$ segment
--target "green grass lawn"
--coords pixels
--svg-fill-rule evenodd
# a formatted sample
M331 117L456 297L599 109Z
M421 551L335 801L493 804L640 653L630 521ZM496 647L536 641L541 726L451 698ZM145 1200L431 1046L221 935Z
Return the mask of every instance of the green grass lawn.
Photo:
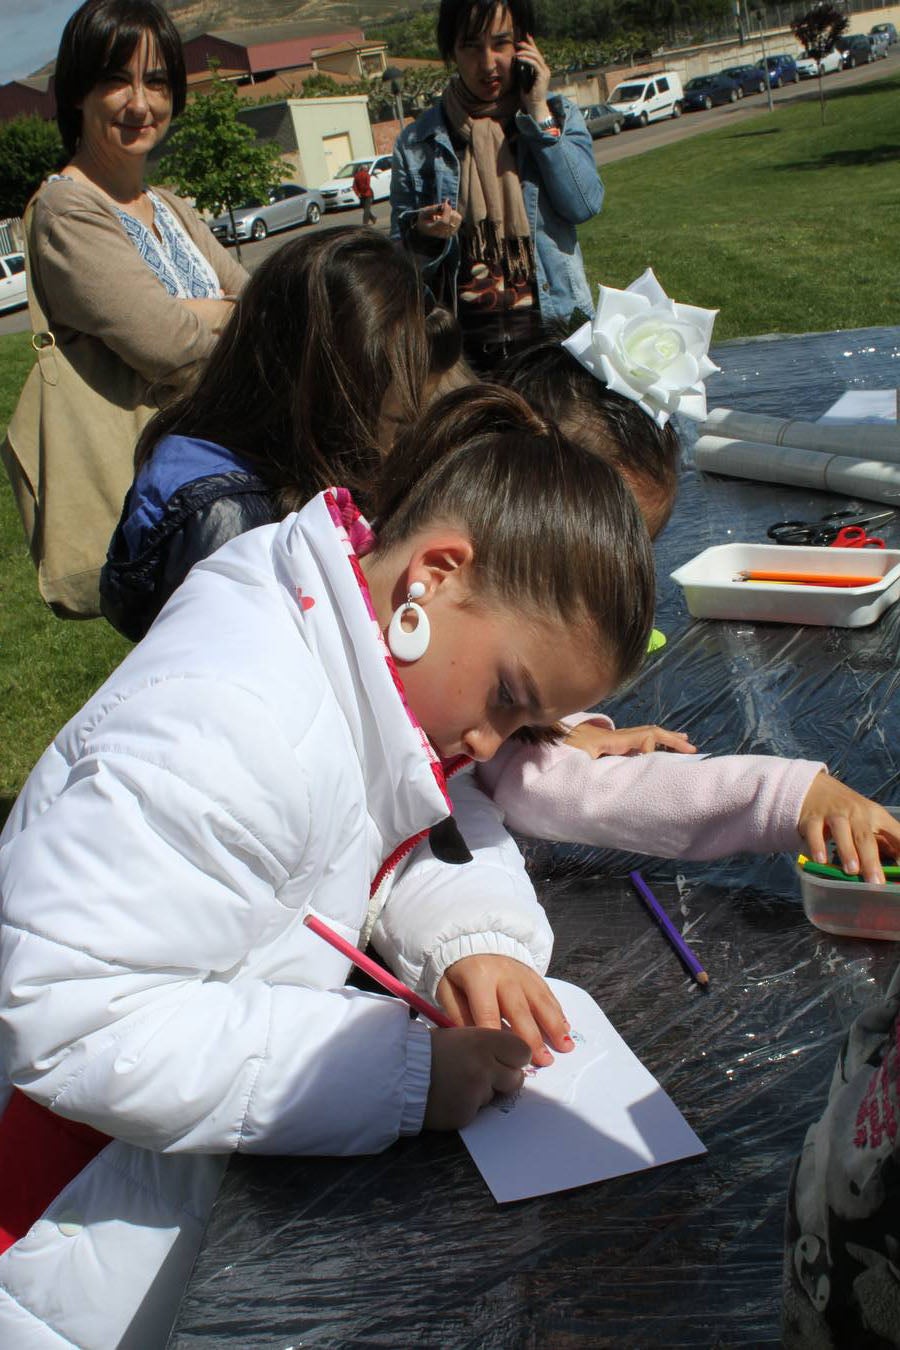
M716 340L774 332L813 332L897 323L896 240L900 222L900 76L841 91L826 79L826 126L821 126L818 99L766 111L765 98L758 98L759 117L603 167L606 199L602 214L578 230L590 280L622 288L651 265L669 296L720 311L715 330Z
M590 278L621 288L650 266L675 299L719 309L717 339L771 332L819 331L897 323L895 241L900 218L900 76L844 91L828 86L827 123L822 128L817 100L767 112L761 99L759 117L606 167L603 172L608 198L602 214L579 231ZM0 477L0 820L44 746L128 650L128 645L102 621L68 622L55 619L41 602L5 475ZM0 337L0 437L32 360L28 335Z
M1 823L32 765L58 729L94 691L130 646L103 621L66 622L56 619L39 598L34 570L28 556L20 521L5 474L0 472L0 699L0 817ZM0 337L0 436L1 440L32 360L29 333Z

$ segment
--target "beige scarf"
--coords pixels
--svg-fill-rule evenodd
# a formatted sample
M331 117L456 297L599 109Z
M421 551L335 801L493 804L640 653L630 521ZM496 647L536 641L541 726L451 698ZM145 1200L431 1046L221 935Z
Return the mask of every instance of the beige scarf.
M442 101L444 116L453 131L466 145L470 151L461 158L458 210L463 217L462 236L463 254L472 261L501 262L512 281L526 280L534 271L532 242L514 150L503 126L512 120L520 104L518 93L512 92L493 102L483 102L474 98L455 74L444 90Z

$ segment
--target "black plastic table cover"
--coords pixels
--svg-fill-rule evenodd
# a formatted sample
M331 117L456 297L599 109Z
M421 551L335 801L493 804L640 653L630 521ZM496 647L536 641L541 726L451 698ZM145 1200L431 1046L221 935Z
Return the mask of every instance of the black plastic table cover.
M438 1350L497 1347L759 1347L779 1344L782 1226L789 1171L806 1131L823 1107L842 1034L859 1010L885 988L900 952L895 944L829 937L805 920L791 858L743 856L712 864L678 864L578 848L524 845L557 938L550 972L589 989L626 1040L673 1098L709 1149L705 1157L510 1206L496 1205L457 1136L426 1135L399 1143L380 1156L354 1159L232 1159L171 1338L170 1348L432 1347ZM762 541L774 520L818 517L846 502L829 494L701 475L689 463L694 428L679 422L686 452L678 507L657 548L660 589L657 622L669 641L610 710L620 725L650 722L686 730L702 750L820 758L858 790L885 803L900 803L900 604L863 630L692 620L669 571L708 546L733 540ZM900 328L725 342L712 352L723 371L708 384L709 403L815 419L846 389L900 385ZM708 994L694 986L635 896L625 874L637 864L681 922L711 976ZM900 547L900 518L882 531Z

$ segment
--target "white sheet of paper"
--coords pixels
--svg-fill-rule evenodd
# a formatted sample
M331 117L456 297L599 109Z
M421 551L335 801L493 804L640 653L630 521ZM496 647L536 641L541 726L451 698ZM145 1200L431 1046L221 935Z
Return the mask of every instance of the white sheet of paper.
M551 1066L532 1072L517 1095L499 1098L481 1110L473 1122L459 1133L498 1204L593 1183L706 1152L705 1147L644 1065L638 1060L589 994L568 982L548 980L571 1025L577 1048L566 1054L557 1054Z
M898 406L900 406L900 393L897 389L877 390L859 390L853 389L846 392L819 418L819 422L832 425L858 423L896 423L898 419Z

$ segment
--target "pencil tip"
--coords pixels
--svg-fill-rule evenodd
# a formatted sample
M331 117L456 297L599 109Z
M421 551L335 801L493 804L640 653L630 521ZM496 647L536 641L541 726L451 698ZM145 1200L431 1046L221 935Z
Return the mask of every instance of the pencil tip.
M708 987L709 981L709 976L705 971L701 971L696 974L696 981L704 987Z

